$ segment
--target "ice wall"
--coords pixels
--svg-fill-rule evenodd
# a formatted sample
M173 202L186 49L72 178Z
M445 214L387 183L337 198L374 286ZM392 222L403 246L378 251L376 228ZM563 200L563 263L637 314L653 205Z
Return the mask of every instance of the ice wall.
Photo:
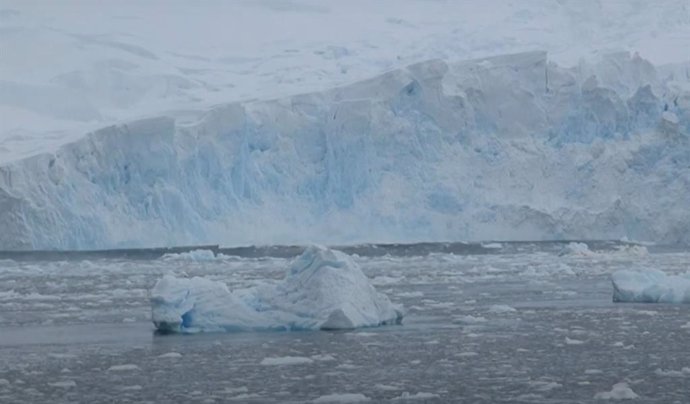
M97 248L205 243L237 244L260 243L475 240L482 239L627 238L674 243L690 243L690 75L687 65L658 69L639 57L626 54L607 55L598 62L565 69L548 62L545 53L535 52L450 64L435 59L332 90L267 101L235 103L215 107L193 124L176 123L174 116L149 119L96 131L49 154L42 154L0 166L0 249L56 248Z

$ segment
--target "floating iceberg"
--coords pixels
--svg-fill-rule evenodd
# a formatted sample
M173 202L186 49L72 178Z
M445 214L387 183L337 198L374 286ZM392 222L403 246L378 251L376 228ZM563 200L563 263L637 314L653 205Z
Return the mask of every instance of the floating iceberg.
M344 253L317 246L311 246L288 267L284 280L276 284L267 284L252 288L231 291L225 283L197 277L191 278L178 278L168 275L158 281L151 292L152 320L158 330L164 332L230 331L255 330L345 329L401 323L403 314L401 306L392 304L388 297L377 292L355 262Z
M591 257L597 254L591 251L586 243L576 242L570 242L563 248L559 254L561 256L574 256Z
M626 270L616 271L612 276L612 281L614 290L613 297L614 302L670 303L679 303L690 304L690 274L680 275L668 275L663 272L656 270L650 270L641 272Z

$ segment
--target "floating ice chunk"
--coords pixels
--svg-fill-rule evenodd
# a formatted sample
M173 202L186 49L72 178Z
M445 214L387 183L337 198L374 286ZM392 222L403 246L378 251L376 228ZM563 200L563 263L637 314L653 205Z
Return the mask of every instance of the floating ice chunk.
M310 364L314 362L311 358L305 357L300 357L286 356L284 357L272 357L264 358L260 363L261 365L270 366L293 365L306 364Z
M229 331L283 329L344 329L400 323L403 315L401 306L392 304L387 296L377 292L355 262L344 253L319 246L311 246L290 265L282 282L245 289L230 291L225 283L199 278L178 278L168 275L158 281L151 292L152 318L157 330L165 332Z
M125 371L136 371L141 369L136 365L132 364L124 364L122 365L116 365L112 366L107 370L110 371L120 372Z
M77 355L65 353L50 353L49 352L48 357L58 359L70 359L75 358L78 356Z
M575 242L571 242L564 247L559 254L561 256L568 255L572 256L576 256L589 257L595 255L595 253L589 249L588 245L584 243Z
M622 382L614 385L611 391L607 392L601 392L597 393L594 397L595 399L608 400L615 399L613 400L628 399L635 399L640 397L629 387L627 383Z
M617 252L623 254L636 256L640 256L640 257L649 255L649 251L645 246L641 245L624 245L616 248Z
M565 337L565 343L568 345L581 345L585 343L584 341L575 339L572 339L568 337Z
M246 401L250 399L256 399L261 397L260 395L252 393L246 394L248 393L244 393L236 396L227 398L228 400L237 401Z
M329 354L319 354L317 355L312 355L311 358L312 359L316 361L335 361L336 359L335 357Z
M186 252L180 253L169 253L162 256L161 259L166 260L177 260L200 261L211 261L217 259L217 258L213 251L205 249L197 249Z
M247 387L246 386L242 386L240 387L226 387L221 391L220 392L224 394L231 394L244 393L248 393L249 391Z
M415 394L411 394L407 392L403 392L401 396L394 398L394 400L427 400L435 398L441 397L437 394L425 392L419 392Z
M172 358L174 359L179 358L183 357L181 356L183 355L177 352L167 352L169 353L162 354L157 357L160 358Z
M655 374L659 376L674 377L690 377L690 367L684 367L680 370L665 370L659 369L655 370Z
M411 297L409 298L418 297L424 297L424 293L420 291L415 291L411 292L402 292L397 294L398 297Z
M316 403L350 403L371 401L368 397L362 394L356 393L347 393L343 394L332 394L326 395L319 397L312 402Z
M405 278L397 277L381 276L377 276L371 280L372 285L381 286L395 284L397 284L401 282Z
M563 387L563 385L559 383L555 382L539 381L532 381L534 382L529 382L530 386L534 387L536 390L544 392L550 391L559 388Z
M373 387L379 390L388 391L395 391L400 389L399 387L383 384L377 384Z
M487 320L485 317L468 315L464 315L462 316L454 316L453 318L457 321L462 323L471 324L478 324L487 322Z
M612 276L613 290L613 302L620 302L665 303L681 303L690 304L690 275L667 275L663 272L656 270L650 270L642 272L626 270L614 272Z
M76 382L72 380L69 380L65 381L61 381L52 383L48 383L49 386L63 388L71 388L76 387Z
M662 121L670 124L677 125L678 125L680 121L678 117L675 113L668 111L664 111L662 114Z
M518 311L514 308L510 306L506 305L492 305L489 309L490 312L499 313L506 313L515 312Z

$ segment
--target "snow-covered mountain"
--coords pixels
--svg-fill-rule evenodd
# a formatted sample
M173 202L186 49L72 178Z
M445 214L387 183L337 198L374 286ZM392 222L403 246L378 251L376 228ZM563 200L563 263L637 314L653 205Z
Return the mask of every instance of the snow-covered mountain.
M690 3L686 0L561 0L485 0L280 0L192 1L170 0L118 1L66 0L55 1L0 0L0 163L54 150L104 126L165 114L174 116L178 122L218 104L255 99L272 99L349 84L424 60L441 59L452 62L505 54L542 50L558 65L572 67L584 60L619 51L637 52L656 65L690 61Z
M614 53L568 69L549 62L545 52L532 52L461 62L425 61L342 87L264 101L241 101L213 107L196 120L178 119L172 114L101 129L50 152L0 164L0 248L87 248L207 243L235 244L260 243L475 240L486 239L627 238L673 243L690 241L690 69L683 63L659 68L636 55Z

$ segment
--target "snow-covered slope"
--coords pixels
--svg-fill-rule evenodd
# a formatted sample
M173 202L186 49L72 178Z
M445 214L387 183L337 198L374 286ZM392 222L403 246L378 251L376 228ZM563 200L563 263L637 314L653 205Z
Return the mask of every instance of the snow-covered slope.
M51 152L0 165L0 248L84 248L206 243L344 242L497 239L616 238L673 242L690 242L690 99L688 66L681 65L659 69L639 57L623 53L609 55L594 63L565 69L547 61L545 52L533 52L455 63L429 60L344 87L269 101L239 102L215 107L194 123L165 116L102 129Z
M326 89L372 77L383 72L435 57L453 62L494 55L539 50L548 50L551 60L565 66L577 65L579 60L615 51L638 52L657 65L690 61L690 7L687 0L631 0L621 1L587 0L556 1L550 0L511 1L443 0L332 0L142 1L100 1L84 0L46 1L0 0L0 163L56 149L60 145L81 138L85 133L111 124L170 113L180 120L217 104L243 100L275 98Z

